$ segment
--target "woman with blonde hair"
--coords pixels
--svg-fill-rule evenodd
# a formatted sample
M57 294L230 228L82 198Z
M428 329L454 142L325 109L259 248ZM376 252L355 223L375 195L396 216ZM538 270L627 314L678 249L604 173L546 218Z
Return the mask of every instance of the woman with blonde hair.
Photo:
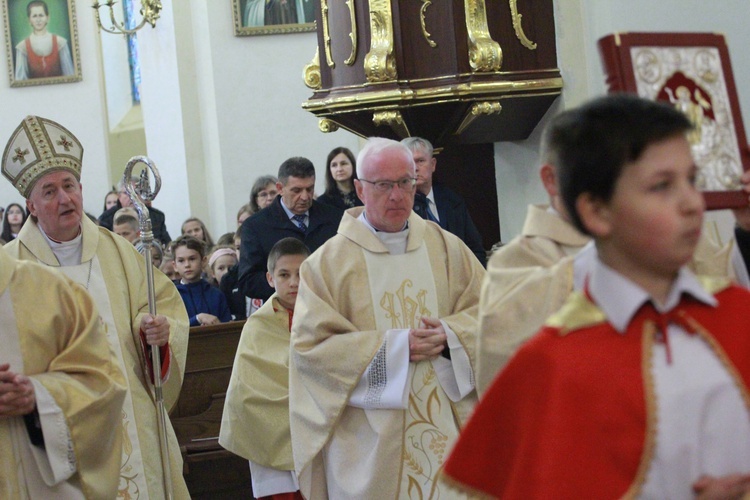
M192 236L205 244L206 248L206 253L210 253L215 245L215 244L205 224L198 218L194 217L190 217L184 221L181 227L181 234Z

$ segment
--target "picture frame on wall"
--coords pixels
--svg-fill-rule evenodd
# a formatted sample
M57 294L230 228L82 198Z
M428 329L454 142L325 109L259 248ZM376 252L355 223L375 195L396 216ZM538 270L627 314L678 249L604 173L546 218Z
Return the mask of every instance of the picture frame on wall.
M308 32L315 31L315 0L232 0L232 5L234 32L236 36L245 36L279 34Z
M8 49L8 68L11 87L15 87L76 82L82 79L81 74L75 4L75 0L1 0L3 8L4 26L6 45Z
M608 92L627 92L669 104L686 114L695 127L688 135L698 172L696 183L703 194L708 209L737 208L747 206L747 196L742 189L739 177L750 168L750 150L746 136L726 41L723 35L711 33L633 33L614 33L599 40L599 48L607 78Z

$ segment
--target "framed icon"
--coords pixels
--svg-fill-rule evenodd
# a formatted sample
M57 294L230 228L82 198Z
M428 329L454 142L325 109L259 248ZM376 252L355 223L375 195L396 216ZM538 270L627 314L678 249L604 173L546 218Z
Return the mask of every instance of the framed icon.
M599 40L599 48L607 75L607 82L610 92L630 92L646 98L665 102L686 114L694 126L688 137L698 170L697 185L703 193L708 209L734 208L747 206L747 196L741 189L740 177L750 166L750 156L726 42L723 35L708 33L621 33L607 36Z
M80 60L74 0L1 0L3 5L5 36L8 52L8 64L11 87L77 82L81 80Z
M241 36L309 32L315 30L315 0L232 0L232 6L235 36Z

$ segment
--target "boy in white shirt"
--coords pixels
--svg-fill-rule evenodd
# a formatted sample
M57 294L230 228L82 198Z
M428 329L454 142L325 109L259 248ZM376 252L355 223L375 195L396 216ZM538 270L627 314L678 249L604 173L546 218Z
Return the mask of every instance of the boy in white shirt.
M750 293L722 278L697 278L686 267L701 235L704 201L695 185L696 169L686 134L692 127L688 119L673 108L632 96L618 95L599 99L555 117L551 137L561 148L559 171L563 201L577 228L595 238L597 252L581 292L573 294L560 311L547 320L546 326L520 349L489 389L446 463L445 476L462 487L503 498L689 498L714 495L710 498L735 498L750 489L750 413L746 396L750 379L750 328L746 320Z

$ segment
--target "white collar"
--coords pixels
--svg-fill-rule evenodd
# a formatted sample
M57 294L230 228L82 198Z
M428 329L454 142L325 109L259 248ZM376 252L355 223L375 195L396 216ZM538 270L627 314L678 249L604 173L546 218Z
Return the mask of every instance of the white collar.
M609 321L618 332L624 333L632 318L645 302L651 301L658 312L667 312L678 305L683 294L688 294L697 300L714 307L718 306L718 301L702 287L693 273L685 265L680 269L677 276L672 285L664 305L659 307L647 292L630 280L602 262L597 255L592 262L588 285L588 292L599 307L603 310Z
M389 253L396 255L404 254L406 251L409 233L408 219L406 222L403 229L401 231L390 233L392 232L379 231L371 225L367 219L364 211L362 211L358 218L384 245L389 251Z
M426 196L427 199L432 202L432 205L436 207L434 192L433 188L431 187L430 191Z

